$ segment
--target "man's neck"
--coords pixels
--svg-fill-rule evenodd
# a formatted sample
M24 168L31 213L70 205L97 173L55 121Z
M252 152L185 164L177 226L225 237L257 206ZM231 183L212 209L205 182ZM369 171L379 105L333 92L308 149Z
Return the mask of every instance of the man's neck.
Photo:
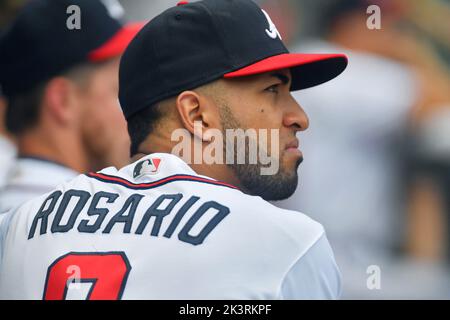
M188 164L197 174L209 177L215 179L219 181L225 182L234 186L241 189L242 187L239 181L230 167L225 164Z
M172 154L172 150L174 150L175 145L172 141L171 136L165 132L173 132L174 129L179 128L179 126L175 125L170 128L168 127L164 130L149 135L145 141L141 143L136 154L132 156L132 163L147 155L154 153L165 153ZM187 163L197 174L209 177L232 185L241 188L241 185L234 172L227 164L208 164L204 163L199 164ZM192 142L190 149L191 151L191 160L193 160L195 147ZM209 144L205 141L202 147L202 154L204 149Z
M30 156L50 160L61 164L75 171L82 173L87 172L91 170L88 163L86 154L82 146L81 142L75 139L61 133L57 135L50 134L39 130L34 130L20 136L18 140L18 152L20 156Z

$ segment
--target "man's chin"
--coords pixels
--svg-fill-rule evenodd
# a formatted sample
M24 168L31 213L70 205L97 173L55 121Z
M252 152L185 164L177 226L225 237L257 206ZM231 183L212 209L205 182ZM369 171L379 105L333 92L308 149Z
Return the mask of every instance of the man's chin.
M288 163L284 162L278 173L271 175L261 175L261 166L257 165L237 165L231 166L241 183L242 191L248 194L262 197L265 201L277 201L286 199L293 195L298 185L298 178L297 169L303 159L302 157L298 157L293 163Z
M264 200L269 201L277 201L284 200L292 196L297 188L298 184L298 179L295 179L295 181L287 181L282 184L277 186L277 188L269 188L268 192L264 195L261 196Z
M268 185L267 192L260 196L265 200L268 201L278 201L286 199L292 196L296 190L298 186L298 169L303 160L303 156L297 158L292 168L286 169L282 171L278 174L271 177L273 178L268 181Z
M286 199L293 195L298 185L298 176L295 170L295 173L289 177L277 175L275 176L260 176L251 183L246 183L245 187L249 194L260 196L262 198L267 201L277 201Z

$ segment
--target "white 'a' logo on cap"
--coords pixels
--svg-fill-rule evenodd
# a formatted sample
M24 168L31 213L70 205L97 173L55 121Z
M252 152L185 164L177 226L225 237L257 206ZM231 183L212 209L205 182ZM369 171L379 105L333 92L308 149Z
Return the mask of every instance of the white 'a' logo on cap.
M275 25L268 14L265 10L261 9L267 20L269 25L269 29L265 29L266 34L271 38L276 40L277 36L282 40L282 38L280 34Z

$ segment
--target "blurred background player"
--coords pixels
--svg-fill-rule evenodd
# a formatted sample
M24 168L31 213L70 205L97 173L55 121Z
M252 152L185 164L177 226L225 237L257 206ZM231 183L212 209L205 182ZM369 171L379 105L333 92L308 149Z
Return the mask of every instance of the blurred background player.
M7 131L4 125L4 119L6 108L6 100L2 97L0 92L0 151L0 165L3 169L0 173L0 188L2 188L6 182L10 173L15 159L16 153L16 149L15 145L13 141L13 137Z
M6 100L3 96L0 83L0 165L2 169L0 172L0 190L4 186L11 172L16 156L16 148L13 137L6 129L5 122ZM20 1L14 1L9 0L0 2L0 37L5 27L15 15L17 13Z
M0 41L1 79L2 88L8 104L5 115L6 128L17 138L18 158L7 182L0 194L0 213L29 199L47 192L59 183L68 180L80 173L97 170L109 166L121 167L128 162L129 143L125 121L118 102L118 69L120 56L142 24L122 24L123 9L118 2L91 0L65 1L35 0L28 2L5 32Z
M324 85L322 91L312 89L296 94L298 101L306 106L311 118L311 129L300 143L306 154L305 165L300 171L300 185L293 197L276 205L309 213L325 225L342 271L344 298L437 298L448 297L449 291L448 272L443 259L446 227L445 211L440 210L438 185L423 177L424 162L441 172L441 181L449 173L430 164L433 153L423 151L421 129L435 111L439 110L440 125L431 124L427 140L433 149L448 149L448 137L443 129L448 118L441 117L449 101L448 96L450 85L446 63L436 52L431 43L448 48L448 38L439 36L440 32L429 33L418 26L433 24L438 31L445 28L432 20L448 21L448 7L437 2L405 1L376 1L346 0L342 1L319 1L312 3L302 2L303 12L312 12L302 31L310 37L301 37L295 50L321 52L345 51L351 62L346 73L335 82ZM369 29L367 8L373 4L379 5L381 15L381 29ZM372 271L371 265L380 271L380 287L370 289L369 279ZM419 152L427 160L418 162L413 155ZM434 12L435 16L424 17L417 12ZM447 13L447 20L437 19Z

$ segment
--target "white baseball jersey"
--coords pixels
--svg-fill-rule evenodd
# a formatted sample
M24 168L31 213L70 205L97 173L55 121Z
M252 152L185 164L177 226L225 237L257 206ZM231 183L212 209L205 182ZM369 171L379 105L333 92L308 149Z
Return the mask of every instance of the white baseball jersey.
M0 134L0 166L3 170L0 170L0 189L5 185L11 173L12 168L16 158L16 148L13 143L12 143L5 137Z
M5 216L0 226L0 299L254 299L336 299L340 293L340 275L322 226L301 213L277 208L259 197L247 195L231 185L197 174L184 162L174 155L158 153L149 155L119 170L111 167L96 173L81 175L69 182L62 184L52 192L28 202Z
M14 160L14 165L11 170L10 176L5 185L0 191L0 215L5 212L20 205L29 200L44 194L54 189L60 183L68 181L76 177L79 173L58 163L35 157L21 157Z

